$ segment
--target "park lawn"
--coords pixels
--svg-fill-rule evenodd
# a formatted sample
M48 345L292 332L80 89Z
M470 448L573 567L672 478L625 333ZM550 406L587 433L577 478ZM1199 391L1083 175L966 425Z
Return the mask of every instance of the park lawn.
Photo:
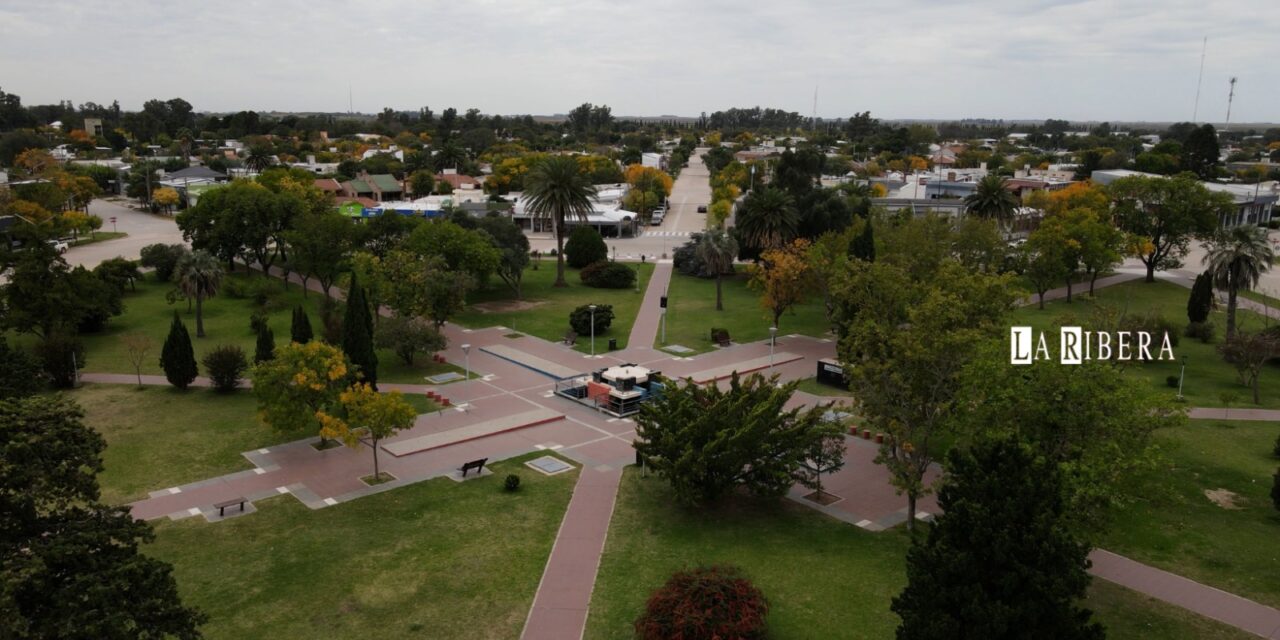
M1137 502L1114 513L1114 522L1102 541L1103 548L1274 607L1280 606L1280 551L1275 544L1280 537L1280 513L1274 508L1268 495L1280 461L1271 452L1280 430L1277 422L1192 420L1185 425L1155 434L1164 460L1137 485ZM1223 508L1210 500L1204 492L1223 488L1238 495L1236 509Z
M174 288L171 283L157 281L151 273L138 282L136 292L127 289L123 299L124 313L109 320L103 333L81 334L86 351L84 370L90 372L131 374L135 372L122 340L125 334L139 333L150 337L152 345L142 364L141 374L163 374L159 361L161 349L168 334L174 311L178 311L191 336L197 361L201 361L207 352L221 345L229 344L241 347L251 362L254 355L257 338L250 328L249 319L258 305L250 298L233 298L228 295L225 283L221 294L205 301L203 311L206 338L196 338L194 307L189 313L185 302L167 303L166 294ZM281 280L238 272L225 277L238 283L266 282L273 292L266 306L268 320L278 348L288 343L291 331L292 311L297 305L304 305L317 338L323 330L319 307L323 296L314 294L304 297L300 288L294 285L285 289ZM379 349L379 380L387 382L425 384L424 377L451 371L463 374L463 367L433 362L428 355L419 356L413 367L407 366L389 350ZM34 342L32 336L16 336L13 342L30 346Z
M651 263L627 263L638 272L639 289L594 289L581 283L578 270L567 267L565 277L569 287L554 288L556 267L554 259L545 259L536 270L532 266L525 271L522 282L522 300L517 301L511 291L500 283L468 295L469 306L450 321L470 329L502 326L554 342L562 342L569 328L569 314L578 307L589 304L612 304L615 317L608 331L596 335L596 352L606 351L608 339L617 339L619 349L626 347L631 329L639 310L653 267ZM574 348L585 353L590 350L589 336L580 336ZM497 310L493 307L502 307L509 302L510 308ZM475 305L482 305L490 309L483 310Z
M122 238L128 235L126 232L119 232L99 231L88 235L81 236L69 244L72 246L81 246Z
M853 393L847 389L818 382L816 378L812 377L800 380L798 385L797 390L820 396L831 397L844 397L853 398Z
M1095 300L1082 295L1071 304L1061 300L1046 303L1044 311L1033 304L1017 309L1010 318L1009 325L1028 325L1041 329L1049 329L1056 323L1089 327L1095 305L1103 304L1117 310L1141 315L1154 310L1181 330L1187 323L1185 306L1190 291L1184 287L1163 281L1152 283L1133 281L1097 290ZM1178 358L1187 357L1183 392L1190 407L1222 407L1222 394L1235 394L1232 406L1247 407L1280 408L1280 366L1265 366L1260 382L1260 404L1254 406L1250 389L1239 382L1235 369L1223 361L1217 350L1225 331L1225 311L1214 311L1210 318L1218 330L1214 344L1205 344L1196 339L1183 336L1173 350ZM1131 362L1126 371L1151 391L1169 398L1176 396L1177 390L1168 386L1166 378L1180 376L1181 361ZM1255 331L1266 326L1262 316L1240 308L1237 313L1237 321L1244 330ZM1057 344L1050 348L1056 354Z
M899 620L889 606L905 584L905 555L909 542L903 526L881 533L868 532L789 501L740 499L715 510L690 510L677 505L666 483L654 475L644 479L633 466L624 473L591 603L585 637L593 640L633 638L632 625L649 594L677 570L704 564L728 563L740 566L770 600L769 637L778 640L793 638L892 638ZM1108 627L1108 637L1117 640L1205 638L1241 639L1249 636L1208 619L1096 578L1084 604L1097 612L1096 619Z
M722 284L723 311L715 311L715 280L699 278L673 272L668 292L668 306L665 344L660 334L655 347L677 344L693 349L699 353L715 350L709 333L713 327L727 329L733 342L744 343L768 339L773 315L760 305L760 294L747 286L746 266L738 265L736 275L724 278ZM821 295L810 295L805 302L784 313L779 323L779 335L800 334L817 337L826 336L832 327L825 316L825 307Z
M1239 291L1238 296L1244 298L1266 305L1274 309L1280 310L1280 299L1269 294L1276 292L1244 291Z
M146 548L147 553L171 563L184 600L211 616L203 631L209 640L269 638L516 638L521 631L574 485L577 471L549 477L529 470L522 462L545 451L491 465L495 474L460 484L442 477L317 510L310 510L289 495L258 503L259 512L210 525L201 518L156 523L157 541ZM523 481L517 493L502 491L502 479L509 473L518 473Z
M177 390L167 386L136 387L132 385L86 384L80 388L65 392L85 410L84 422L103 436L108 444L103 454L104 470L99 476L104 502L120 504L147 497L148 492L251 468L251 463L242 456L242 452L298 439L313 434L277 432L259 422L256 413L256 401L250 392L244 391L222 394L206 389Z

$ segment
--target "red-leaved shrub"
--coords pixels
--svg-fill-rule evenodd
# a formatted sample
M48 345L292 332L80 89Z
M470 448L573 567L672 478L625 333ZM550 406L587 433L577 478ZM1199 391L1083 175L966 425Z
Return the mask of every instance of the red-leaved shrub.
M763 593L747 579L738 568L730 566L710 566L675 573L666 584L650 596L644 612L634 624L637 638L644 640L748 640L763 638L768 605Z

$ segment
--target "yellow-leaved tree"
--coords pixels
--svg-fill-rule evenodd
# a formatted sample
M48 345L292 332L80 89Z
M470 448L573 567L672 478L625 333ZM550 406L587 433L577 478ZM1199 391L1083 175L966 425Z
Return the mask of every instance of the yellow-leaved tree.
M813 287L813 273L808 259L809 241L805 239L798 239L783 248L766 250L761 255L760 263L751 267L749 285L752 289L761 292L761 306L773 314L773 327L778 327L780 318L787 310L804 301Z
M304 344L294 343L276 349L274 359L261 362L252 368L251 377L261 420L275 429L287 433L319 433L327 441L321 432L323 425L318 416L321 412L333 409L338 403L340 394L348 385L351 368L346 356L340 349L320 341L312 341Z
M380 441L412 426L417 414L414 408L406 402L400 392L378 393L368 384L358 383L339 394L337 415L322 409L315 414L321 425L321 438L340 440L349 447L356 448L363 439L368 439L374 457L374 473L370 484L378 484L387 480L380 471L378 453Z

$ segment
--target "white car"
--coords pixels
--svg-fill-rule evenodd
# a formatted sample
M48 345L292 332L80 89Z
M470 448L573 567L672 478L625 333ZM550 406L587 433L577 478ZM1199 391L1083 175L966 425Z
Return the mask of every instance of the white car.
M52 239L47 241L59 254L66 253L69 248L68 242L62 239Z

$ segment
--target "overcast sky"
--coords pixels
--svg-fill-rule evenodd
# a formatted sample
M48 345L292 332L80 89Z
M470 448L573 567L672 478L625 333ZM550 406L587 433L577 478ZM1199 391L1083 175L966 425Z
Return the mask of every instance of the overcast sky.
M138 109L146 98L183 97L201 111L256 110L346 111L350 85L355 110L476 107L489 114L560 114L583 102L609 104L615 115L691 115L736 106L772 106L810 114L816 85L820 117L842 117L867 109L880 118L1062 118L1082 120L1191 120L1203 37L1209 37L1198 119L1221 122L1226 116L1228 77L1239 77L1231 121L1280 121L1280 5L1274 0L1029 0L850 2L814 0L652 0L647 2L589 1L282 0L202 2L183 0L0 0L0 87L31 104L118 100L125 109Z

